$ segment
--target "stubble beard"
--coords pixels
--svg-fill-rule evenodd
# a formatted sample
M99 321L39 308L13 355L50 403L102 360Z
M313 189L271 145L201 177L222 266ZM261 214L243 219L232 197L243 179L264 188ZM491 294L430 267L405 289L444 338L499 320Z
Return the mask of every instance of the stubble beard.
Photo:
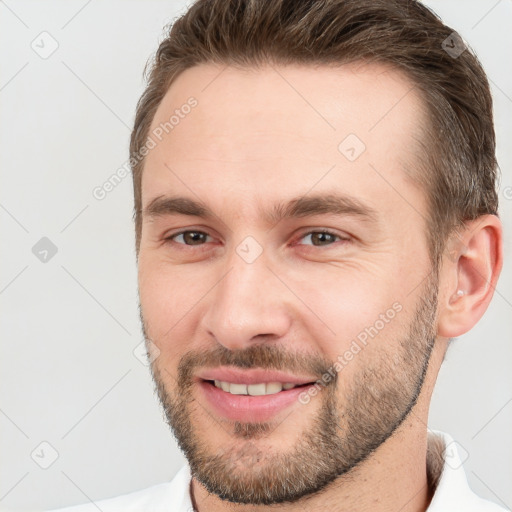
M399 340L395 352L384 346L376 349L371 360L365 361L349 383L344 383L343 399L338 398L338 382L343 376L343 369L306 405L298 404L281 425L270 422L261 423L221 422L193 400L193 372L200 366L232 365L241 368L255 367L312 373L321 377L333 364L322 358L288 353L274 345L257 344L236 353L220 346L212 351L189 352L179 361L177 381L168 372L162 373L155 361L150 365L156 390L168 422L190 466L192 475L210 492L229 502L256 505L266 505L296 502L306 496L321 493L338 478L348 473L366 459L386 441L405 420L416 403L422 389L435 340L435 326L437 303L437 277L430 277L424 287L420 302L406 335ZM316 402L317 413L308 415L309 426L305 427L292 449L283 453L272 442L272 434L278 430L283 434L295 414L301 423L308 410ZM225 429L233 439L225 448L213 448L207 433L200 427L211 423L210 429ZM377 336L371 343L382 343ZM364 357L364 350L354 359Z

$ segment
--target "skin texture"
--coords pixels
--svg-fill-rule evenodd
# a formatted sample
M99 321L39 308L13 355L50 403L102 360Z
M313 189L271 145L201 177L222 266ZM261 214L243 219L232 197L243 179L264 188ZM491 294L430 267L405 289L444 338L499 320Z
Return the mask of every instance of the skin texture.
M190 68L176 79L158 109L152 128L160 126L193 95L198 104L148 153L142 181L143 209L158 197L180 195L200 202L215 212L212 218L182 215L143 215L139 263L139 286L142 319L150 351L157 348L152 371L168 420L195 473L191 490L199 511L265 510L271 502L274 510L392 510L425 511L431 497L426 478L427 407L449 338L467 332L485 312L501 267L501 225L495 216L486 216L466 224L437 273L431 266L426 235L427 206L424 193L406 175L415 162L415 145L423 117L422 103L411 83L398 73L382 66L354 64L337 68L289 66L252 69L221 68L210 64ZM292 373L320 376L342 356L346 364L306 405L298 402L262 424L235 422L215 413L198 388L193 375L201 368L226 364L277 368ZM276 203L299 197L334 193L347 195L372 209L372 219L355 214L320 214L271 222L263 215ZM377 322L393 305L399 310L349 361L344 355L360 333ZM353 133L366 147L355 160L348 159L338 145ZM261 253L250 263L236 251L251 236L250 254ZM317 232L326 229L336 236L322 238ZM185 229L197 234L180 236Z

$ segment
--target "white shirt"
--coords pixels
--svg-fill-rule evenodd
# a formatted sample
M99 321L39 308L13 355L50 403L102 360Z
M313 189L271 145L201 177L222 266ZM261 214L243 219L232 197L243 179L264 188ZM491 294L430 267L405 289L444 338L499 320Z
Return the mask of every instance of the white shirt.
M182 467L171 481L155 485L145 489L113 498L101 500L92 503L59 509L52 512L98 512L98 508L103 512L194 512L189 491L191 477L189 464L187 464ZM507 512L505 509L476 495L469 487L457 446L449 435L441 432L434 432L442 437L447 448L447 456L444 461L443 470L430 505L426 512Z

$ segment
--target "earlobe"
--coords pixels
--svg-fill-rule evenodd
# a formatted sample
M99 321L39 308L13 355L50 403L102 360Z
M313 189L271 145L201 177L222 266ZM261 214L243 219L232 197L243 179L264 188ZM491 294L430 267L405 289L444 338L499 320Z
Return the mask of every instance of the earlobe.
M463 231L459 230L456 235L458 246L457 252L452 250L449 257L445 254L440 277L444 282L444 294L439 295L438 335L448 338L458 337L468 331L481 319L491 300L502 266L503 255L502 242L502 224L496 215L485 215L466 223Z

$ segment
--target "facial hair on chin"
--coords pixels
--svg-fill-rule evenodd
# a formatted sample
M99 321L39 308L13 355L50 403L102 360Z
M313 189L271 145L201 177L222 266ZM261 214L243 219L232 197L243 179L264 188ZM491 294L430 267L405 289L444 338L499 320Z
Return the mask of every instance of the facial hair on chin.
M391 353L387 347L379 347L372 358L362 364L350 383L346 383L343 399L337 398L337 382L343 376L338 373L310 403L318 403L318 410L291 451L283 453L271 444L273 432L282 426L265 423L250 423L234 422L230 436L244 441L231 443L225 449L213 449L209 443L208 434L201 433L198 428L201 422L197 415L209 415L206 410L196 405L194 410L192 375L201 366L233 365L242 368L254 367L311 373L320 377L332 366L332 362L310 355L292 354L275 345L257 345L235 352L219 346L211 351L189 352L182 357L178 366L178 377L176 382L168 371L162 374L155 361L150 365L158 396L170 426L189 463L193 475L208 491L229 502L258 505L266 505L297 501L305 496L320 493L339 477L347 473L372 454L403 422L415 404L422 388L435 339L435 315L437 304L437 279L432 278L426 283L422 297L406 335L401 338ZM298 414L303 418L305 405L299 405L283 423L293 421L293 415ZM226 424L220 424L212 417L205 420L217 423L215 427L227 429Z

